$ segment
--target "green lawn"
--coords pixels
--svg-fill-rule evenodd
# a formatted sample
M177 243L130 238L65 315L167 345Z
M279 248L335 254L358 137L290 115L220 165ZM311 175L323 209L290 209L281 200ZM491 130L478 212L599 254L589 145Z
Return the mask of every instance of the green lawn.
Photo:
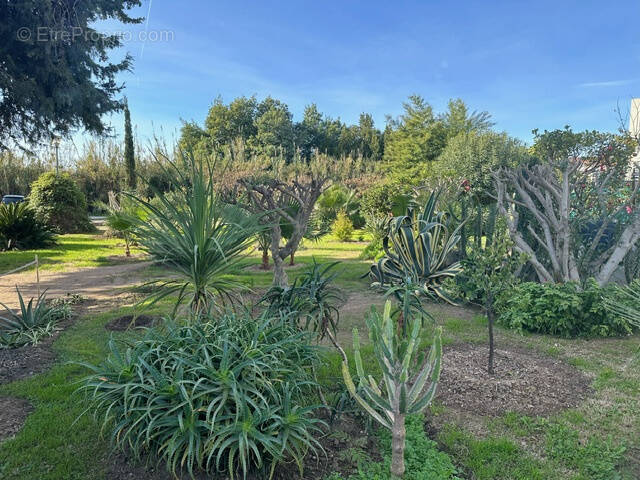
M24 251L9 251L0 253L0 274L9 271L34 260L35 254L39 257L40 269L60 271L72 267L88 267L108 265L114 263L113 256L122 256L124 252L124 243L122 239L104 236L101 231L95 234L70 234L57 236L57 245L44 249ZM137 249L132 249L132 254L138 253Z
M593 378L594 395L579 406L548 417L532 417L511 412L495 417L483 417L467 411L463 417L436 402L427 417L440 427L433 437L470 479L542 479L607 480L619 478L629 480L640 477L640 358L638 354L639 337L596 340L570 340L538 335L521 335L497 328L497 340L500 347L515 345L532 349L542 354L565 360ZM75 395L76 383L86 371L77 362L98 362L105 356L105 347L110 335L103 327L109 320L128 312L128 307L105 313L87 315L62 334L54 344L60 360L48 372L0 387L0 395L12 395L27 398L36 407L21 432L13 439L0 444L0 479L103 479L105 475L109 449L108 438L100 437L100 428L90 414L83 415L85 404L82 397ZM351 326L360 326L370 299L378 303L383 302L369 290L367 280L359 278L368 270L369 262L357 260L364 245L356 242L344 243L327 238L318 243L306 241L295 262L308 263L315 257L318 261L342 260L342 274L337 285L352 296L342 320L342 339L346 346ZM86 235L70 235L61 238L60 248L49 251L49 268L105 264L100 258L117 253L117 241ZM455 310L429 306L443 326L445 343L487 341L485 318L454 315ZM341 390L338 356L328 349L326 365L319 374L321 379L336 396ZM238 278L257 289L269 285L271 273L245 269ZM157 313L169 308L166 301L153 307ZM248 266L260 263L257 253L246 261ZM10 262L0 256L1 269L10 268ZM365 346L363 350L367 367L370 350ZM288 270L290 281L300 270ZM115 338L124 338L133 334L115 334ZM8 252L12 259L22 254ZM24 254L27 262L31 252Z

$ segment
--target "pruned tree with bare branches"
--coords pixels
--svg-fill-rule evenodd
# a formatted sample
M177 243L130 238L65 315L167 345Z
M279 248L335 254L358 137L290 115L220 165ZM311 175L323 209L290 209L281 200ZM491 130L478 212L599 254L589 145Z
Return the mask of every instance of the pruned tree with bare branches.
M528 164L513 168L501 168L493 173L499 211L506 220L515 248L526 255L541 282L580 282L592 275L601 286L608 281L626 255L640 239L640 212L636 205L638 186L625 181L625 174L635 147L633 140L627 136L592 132L575 133L567 128L540 134L535 132L534 156Z
M352 177L353 170L361 167L348 159L338 159L318 154L309 161L304 161L296 158L292 161L286 162L281 159L255 159L247 160L235 158L233 166L233 180L226 179L229 201L240 205L251 212L263 214L263 222L269 225L271 238L269 248L274 266L274 275L273 284L279 286L288 286L288 279L284 265L285 259L295 253L308 230L309 222L317 200L334 180ZM284 239L282 228L286 224L291 230Z

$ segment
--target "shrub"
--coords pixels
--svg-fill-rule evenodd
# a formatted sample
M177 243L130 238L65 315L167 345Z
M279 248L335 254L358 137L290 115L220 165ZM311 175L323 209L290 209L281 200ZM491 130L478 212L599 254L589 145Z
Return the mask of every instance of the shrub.
M34 249L46 247L55 243L55 238L52 232L48 226L37 219L35 213L26 202L21 203L0 204L0 241L0 251L14 249Z
M317 350L309 345L309 333L300 332L287 318L274 318L267 315L255 319L246 314L227 314L215 319L208 314L185 326L169 324L165 330L149 330L143 339L130 345L124 351L113 342L109 342L110 355L100 366L89 366L93 372L82 388L88 395L96 412L103 420L103 428L111 428L116 448L129 450L137 457L148 454L166 462L169 470L175 474L184 468L191 474L197 469L224 471L233 478L238 471L246 478L248 473L260 471L263 476L271 477L278 463L293 460L301 470L306 451L320 448L315 438L320 422L312 416L313 407L304 404L313 385L308 371L317 359Z
M599 287L595 281L591 280L581 289L577 283L547 284L528 282L522 283L502 293L496 301L496 311L499 315L498 322L510 328L565 337L592 336L612 336L629 334L632 330L631 323L608 307L604 299L616 288L613 286Z
M31 206L34 210L38 219L45 223L60 233L76 233L93 231L94 228L88 218L86 199L74 180L66 173L57 174L53 172L48 172L41 175L32 185L32 189L29 199Z
M337 215L336 219L332 226L332 234L339 240L345 242L350 241L354 230L353 224L346 213L344 211L340 211Z
M32 298L26 304L20 291L16 286L20 307L20 312L16 313L0 301L0 305L7 310L8 316L0 318L0 348L12 348L27 345L35 345L43 338L51 335L55 330L56 323L71 316L70 306L48 305L44 291L37 299Z

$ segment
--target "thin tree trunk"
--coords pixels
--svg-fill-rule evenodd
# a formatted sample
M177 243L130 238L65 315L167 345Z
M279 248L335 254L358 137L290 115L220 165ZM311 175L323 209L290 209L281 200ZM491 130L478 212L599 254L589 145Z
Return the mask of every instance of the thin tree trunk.
M280 249L281 231L279 226L277 223L272 229L271 252L274 263L274 272L273 285L276 286L284 287L288 286L288 278L284 268L284 264L283 259L280 255Z
M405 470L404 457L404 453L406 437L405 420L405 415L396 412L394 416L394 421L392 427L392 458L391 469L392 479L400 479L403 477Z
M461 259L465 259L467 255L467 229L465 221L468 215L467 200L466 198L463 198L461 202L461 221L463 222L462 226L460 230L460 243L459 241L460 257Z
M295 251L291 253L290 257L290 261L289 265L292 266L294 266L295 265L294 260L295 255Z
M494 334L493 329L494 319L493 300L493 296L490 292L487 298L487 306L486 304L487 312L488 323L489 339L489 350L488 369L488 373L492 375L494 374Z
M261 269L266 270L270 269L269 268L269 253L268 248L266 248L262 250L262 260Z

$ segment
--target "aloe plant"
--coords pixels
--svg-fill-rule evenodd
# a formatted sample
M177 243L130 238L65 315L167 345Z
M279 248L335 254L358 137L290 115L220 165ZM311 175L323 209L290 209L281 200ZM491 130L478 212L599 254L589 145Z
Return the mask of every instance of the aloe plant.
M450 232L446 222L445 213L436 211L438 193L432 192L420 213L416 214L413 208L409 208L406 215L393 218L390 223L388 232L383 241L385 256L371 266L370 277L374 280L372 286L386 287L407 282L420 285L423 293L443 299L454 304L445 291L442 284L447 278L455 277L462 269L460 262L450 260L451 255L460 240L459 232L462 224Z
M405 421L406 415L421 412L428 406L434 397L439 380L441 367L442 347L440 326L436 329L431 348L426 356L419 349L422 327L422 318L405 318L406 335L391 316L391 302L387 300L382 316L373 308L366 320L375 357L382 373L382 379L379 383L370 375L365 374L361 357L358 331L354 328L354 355L359 384L357 388L351 375L346 354L340 349L343 358L342 371L347 389L361 407L381 425L390 430L392 434L392 454L391 473L393 478L400 478L404 475Z

